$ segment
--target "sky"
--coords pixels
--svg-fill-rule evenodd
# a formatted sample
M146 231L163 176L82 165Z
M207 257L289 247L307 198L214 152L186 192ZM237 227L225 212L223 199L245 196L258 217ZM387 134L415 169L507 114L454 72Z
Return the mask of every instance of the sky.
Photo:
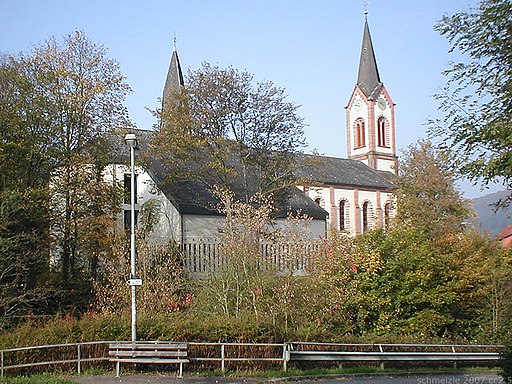
M426 135L426 122L429 117L439 117L438 103L433 97L447 81L441 73L455 57L451 57L447 40L434 31L433 26L442 16L476 7L479 0L180 0L0 0L0 53L30 52L32 47L51 37L61 38L76 30L83 30L91 42L108 48L108 55L120 63L121 70L133 91L125 103L136 126L141 129L151 129L156 121L148 109L155 109L161 96L175 40L183 71L199 69L204 61L224 68L230 66L253 73L256 81L269 81L286 90L288 100L300 105L298 112L306 121L305 135L309 145L305 152L316 151L327 156L346 157L345 107L356 83L364 21L364 9L368 10L368 19L380 76L395 104L398 153ZM471 188L467 183L460 186L469 198L481 194L478 188Z

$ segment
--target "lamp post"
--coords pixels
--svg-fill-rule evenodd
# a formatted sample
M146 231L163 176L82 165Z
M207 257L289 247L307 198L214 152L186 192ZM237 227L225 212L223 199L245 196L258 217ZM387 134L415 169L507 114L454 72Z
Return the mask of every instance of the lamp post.
M131 183L131 197L130 195L131 203L131 251L130 255L131 267L130 279L128 283L131 287L131 311L132 341L135 342L137 337L136 334L136 321L137 317L136 304L136 287L138 284L136 276L136 249L135 226L135 149L137 146L137 139L135 134L126 134L125 139L125 143L130 147Z

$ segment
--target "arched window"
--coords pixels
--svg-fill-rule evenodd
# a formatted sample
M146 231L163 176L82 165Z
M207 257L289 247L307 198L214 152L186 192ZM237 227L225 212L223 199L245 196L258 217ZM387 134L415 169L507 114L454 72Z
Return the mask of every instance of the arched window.
M320 207L325 208L325 203L324 199L320 196L317 196L314 200Z
M365 201L362 206L362 228L363 232L374 227L375 223L375 216L374 214L372 205L370 201Z
M345 200L341 200L339 204L339 227L340 231L342 231L346 230L345 216L346 214L346 202Z
M385 204L384 209L384 227L387 228L389 227L390 221L391 208L391 204L389 202Z
M381 147L389 147L388 142L388 127L389 125L386 118L384 116L380 116L378 119L377 124L378 146Z
M355 146L356 148L360 148L365 146L365 125L364 120L360 119L358 119L355 124Z
M363 222L363 232L367 230L368 229L369 219L369 202L367 201L366 200L363 204L362 218Z

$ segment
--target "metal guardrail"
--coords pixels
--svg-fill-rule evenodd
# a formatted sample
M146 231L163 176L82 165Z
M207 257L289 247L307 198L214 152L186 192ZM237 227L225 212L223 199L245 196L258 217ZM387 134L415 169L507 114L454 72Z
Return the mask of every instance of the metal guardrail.
M219 362L221 370L225 371L227 362L274 362L281 363L285 372L290 361L370 361L383 363L387 361L414 361L421 362L434 361L457 362L493 361L499 360L499 353L503 347L496 345L454 345L432 344L356 344L293 342L284 343L224 343L190 342L188 359L192 362ZM108 361L108 345L120 341L96 341L88 342L34 346L0 350L0 377L3 377L6 370L36 366L45 366L60 364L76 364L76 372L81 375L82 363ZM53 348L58 351L59 347L68 351L52 359L38 360L38 355L48 356ZM102 352L96 355L84 354L87 348L104 345ZM198 353L192 354L194 347L207 347L209 355ZM18 360L11 355L22 354L22 358ZM254 353L261 349L267 352ZM62 358L66 354L72 358ZM29 356L23 355L27 351Z
M349 344L296 342L289 344L286 352L288 361L317 361L362 362L380 362L383 369L385 362L430 362L434 361L441 362L453 362L456 367L456 362L496 361L500 359L500 351L504 347L495 345L454 345L432 344Z
M283 370L286 371L287 363L287 356L286 352L288 347L288 343L219 343L197 342L189 342L188 346L202 346L219 347L218 357L202 357L189 355L189 361L207 361L220 362L221 371L225 373L226 362L245 362L254 361L281 362L283 365ZM273 357L249 356L235 356L233 357L226 353L226 347L231 347L272 348L277 348L282 351L280 354Z
M95 341L93 342L87 342L34 346L14 348L0 350L0 378L4 377L4 372L9 369L24 368L34 366L39 366L61 364L76 364L77 373L81 374L82 363L86 362L101 361L109 360L108 353L108 347L109 341ZM55 349L58 348L73 348L76 352L76 357L69 359L61 359L42 361L34 361L17 363L17 364L6 365L6 354L28 351L33 351ZM99 345L102 344L106 345L107 355L88 357L82 356L83 346Z

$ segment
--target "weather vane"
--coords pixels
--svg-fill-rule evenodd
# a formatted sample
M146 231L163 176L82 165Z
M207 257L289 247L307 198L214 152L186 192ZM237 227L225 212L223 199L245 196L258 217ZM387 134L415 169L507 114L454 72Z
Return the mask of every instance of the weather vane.
M176 32L174 32L173 43L173 47L175 52L177 49L177 41Z

